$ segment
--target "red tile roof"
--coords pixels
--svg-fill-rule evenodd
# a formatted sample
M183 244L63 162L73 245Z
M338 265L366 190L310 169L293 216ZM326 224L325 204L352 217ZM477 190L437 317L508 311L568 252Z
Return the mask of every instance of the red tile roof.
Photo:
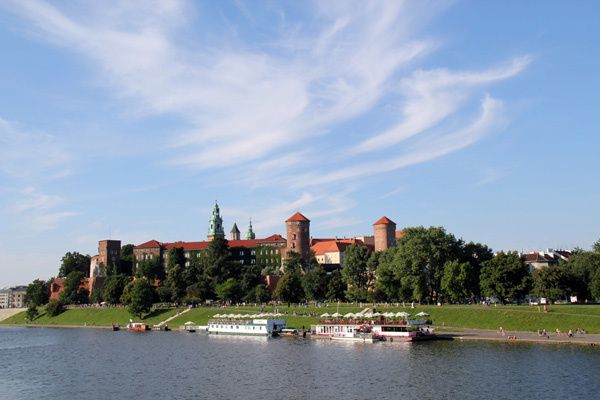
M161 243L155 240L151 240L135 247L135 249L157 248L161 247L165 250L168 250L172 248L182 248L187 251L195 251L207 249L209 243L208 241L188 242L179 241L175 242L169 242ZM262 244L283 244L287 242L280 234L275 234L263 239L245 240L229 240L228 243L230 248L239 247L254 248Z
M530 253L522 256L522 259L526 262L549 262L547 263L556 262L556 258L548 254Z
M318 241L311 246L311 250L317 255L321 255L326 253L335 252L344 252L348 246L355 244L365 246L364 242L360 240L354 239L347 239Z
M149 241L134 247L137 249L156 248L158 248L162 245L157 241L155 240L151 240Z
M165 250L169 250L173 248L182 248L186 251L195 250L202 250L207 248L209 242L205 241L201 242L187 242L177 241L179 242L163 243L162 242L162 246Z
M299 212L296 212L295 214L288 219L287 218L286 222L299 221L310 222L310 220L308 219L303 215Z
M395 238L398 239L402 238L404 235L405 234L403 230L397 230L399 231L395 231Z
M391 220L385 216L384 216L381 218L372 225L385 225L394 224L395 226L395 223Z

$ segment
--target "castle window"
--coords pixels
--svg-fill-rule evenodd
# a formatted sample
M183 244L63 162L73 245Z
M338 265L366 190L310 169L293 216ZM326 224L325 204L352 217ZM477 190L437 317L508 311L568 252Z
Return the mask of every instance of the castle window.
M255 255L256 253L255 249L254 251L253 249L251 252L251 255Z
M292 237L293 240L296 240L297 238L296 234L293 234Z
M296 247L294 242L292 242L292 248L295 248Z

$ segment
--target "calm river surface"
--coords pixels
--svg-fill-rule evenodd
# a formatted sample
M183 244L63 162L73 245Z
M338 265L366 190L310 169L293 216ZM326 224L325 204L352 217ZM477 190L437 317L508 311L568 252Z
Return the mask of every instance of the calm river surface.
M600 396L600 350L567 346L491 343L434 342L414 344L364 344L281 338L264 339L167 332L139 333L85 329L0 328L0 399L281 399L486 399L594 399Z

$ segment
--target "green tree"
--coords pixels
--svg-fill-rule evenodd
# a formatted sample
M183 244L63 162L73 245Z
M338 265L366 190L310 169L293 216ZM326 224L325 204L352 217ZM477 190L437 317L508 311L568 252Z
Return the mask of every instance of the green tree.
M255 287L254 292L254 298L253 300L258 303L267 303L271 298L271 292L262 282Z
M97 290L93 290L91 295L89 297L89 303L94 304L99 304L103 302L104 301L103 292L104 291L100 290L96 289Z
M88 303L89 299L89 291L83 286L84 274L79 271L72 271L66 276L63 286L63 290L60 296L60 299L63 304L84 304Z
M376 289L381 293L389 300L401 300L405 301L416 300L420 302L427 297L427 275L419 259L415 260L409 256L412 253L405 247L401 248L393 247L382 253L380 257L379 263L376 275L377 276Z
M106 278L104 285L103 292L103 297L106 302L113 305L118 304L123 293L124 289L128 282L128 278L124 275L114 275Z
M596 253L600 254L600 239L593 244L592 251Z
M233 278L229 278L224 282L216 286L215 291L218 298L223 301L228 301L234 303L238 303L241 297L241 292L239 283Z
M326 298L329 300L334 300L345 301L345 294L347 287L346 283L344 281L340 270L335 270L328 276L327 283L327 287Z
M154 296L154 289L148 280L144 278L141 278L134 281L130 293L130 301L128 309L131 314L137 316L142 319L143 314L148 313L152 307Z
M369 274L368 265L370 257L370 252L367 247L353 244L347 247L344 253L344 258L343 267L341 272L345 282L348 286L346 297L352 301L366 301L368 292Z
M417 228L404 228L404 235L398 241L398 250L395 255L395 261L400 263L403 269L410 274L411 278L405 281L409 284L413 283L413 299L420 301L427 299L436 301L441 291L441 282L444 272L444 266L447 262L460 258L463 242L447 232L441 227Z
M392 263L385 261L379 263L376 274L377 278L375 284L375 289L377 292L382 294L383 300L394 301L406 297L399 294L399 290L401 286L400 278L397 274L396 269ZM411 295L405 295L408 297Z
M177 265L181 266L185 266L186 261L184 247L173 247L167 251L166 257L167 263L166 267L167 271Z
M216 287L216 285L224 282L230 278L237 278L240 271L240 264L232 262L231 257L229 254L229 245L227 240L223 238L217 237L210 241L203 255L202 260L204 264L203 269L204 276L212 281L212 288Z
M59 300L51 300L47 304L45 309L47 314L52 317L56 316L60 314L64 311L64 307L62 302Z
M135 282L135 280L131 280L126 284L120 297L120 303L122 304L129 305L131 302L131 292Z
M533 271L533 289L532 291L535 296L546 298L553 301L563 298L572 292L571 285L572 279L568 270L564 266L553 265Z
M71 272L78 271L86 275L89 271L91 259L90 255L83 255L77 252L67 252L63 257L61 261L61 266L59 270L59 277L64 277L68 276Z
M463 272L466 274L464 285L466 289L466 296L474 300L481 296L480 279L480 273L483 262L487 261L493 258L493 253L492 249L485 245L480 243L469 242L463 246L460 261L469 263L470 267Z
M500 252L490 260L483 263L480 283L483 295L495 297L503 303L513 300L519 301L524 295L528 293L532 283L532 279L527 266L522 263L519 255L515 252L506 253Z
M261 283L261 278L260 274L261 270L259 265L254 264L252 265L248 265L243 267L241 274L238 280L239 284L239 289L241 294L241 298L251 302L255 299L255 287Z
M28 305L26 312L26 317L28 321L32 322L38 315L38 309L36 305L32 302L31 301Z
M600 253L585 251L577 251L568 259L567 267L575 280L574 285L574 291L580 300L591 299L590 285L593 277L600 268Z
M285 259L283 261L284 268L284 272L287 272L289 270L301 270L303 266L302 265L301 255L298 253L293 251L289 251L286 255Z
M185 301L188 303L199 303L206 300L214 299L214 291L210 279L202 277L195 283L190 285L186 288L186 294Z
M463 302L472 293L469 287L469 280L471 269L471 264L467 262L461 263L457 260L445 262L444 269L444 274L442 278L441 287L442 292L450 301L457 302Z
M168 267L165 282L165 286L168 287L171 296L170 301L178 302L182 301L186 293L186 289L188 285L186 281L186 275L184 267L185 264L181 264L177 263Z
M592 299L597 300L595 301L600 301L600 269L595 272L592 278L589 286L591 294Z
M318 264L307 271L302 278L302 284L307 300L322 300L325 298L327 290L327 277L326 273L322 267Z
M26 304L33 304L36 306L40 306L48 303L50 295L50 283L37 279L30 283L27 288L24 300Z
M165 271L159 257L153 257L150 259L141 261L139 264L136 275L139 277L144 277L148 279L153 282L155 280L160 280L162 281L165 277Z
M119 268L116 274L122 274L126 276L133 276L133 268L135 260L134 257L133 250L135 246L132 244L126 244L121 247L120 254L120 263Z
M305 294L302 285L302 280L300 270L299 268L287 268L286 273L282 276L277 285L274 295L275 298L281 301L289 303L298 303L304 299Z

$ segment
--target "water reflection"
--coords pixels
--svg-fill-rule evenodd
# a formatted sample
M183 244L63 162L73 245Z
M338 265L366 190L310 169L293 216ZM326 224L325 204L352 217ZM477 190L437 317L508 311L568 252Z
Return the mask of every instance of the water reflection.
M0 365L5 366L0 377L0 399L61 399L88 398L92 399L139 398L217 399L258 398L270 400L316 398L344 399L451 398L467 399L494 398L594 398L600 389L595 371L600 367L600 351L586 348L534 345L517 346L500 343L431 342L427 343L379 343L375 344L294 338L276 338L154 332L138 334L100 330L32 329L0 329Z

